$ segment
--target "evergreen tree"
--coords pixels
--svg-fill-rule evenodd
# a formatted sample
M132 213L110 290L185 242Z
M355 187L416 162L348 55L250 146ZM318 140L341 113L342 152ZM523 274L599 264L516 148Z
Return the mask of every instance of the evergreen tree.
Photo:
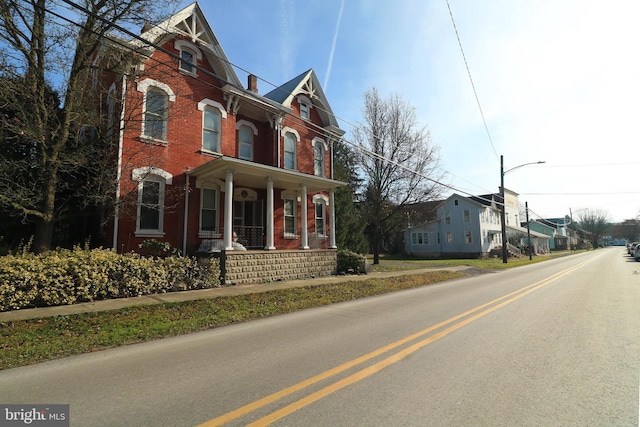
M363 219L356 205L356 189L360 186L361 180L358 178L354 161L354 155L352 149L349 148L344 141L340 141L334 144L334 178L349 184L336 190L334 197L334 201L336 209L336 243L338 248L350 250L359 253L368 253L368 243L364 233L366 223Z

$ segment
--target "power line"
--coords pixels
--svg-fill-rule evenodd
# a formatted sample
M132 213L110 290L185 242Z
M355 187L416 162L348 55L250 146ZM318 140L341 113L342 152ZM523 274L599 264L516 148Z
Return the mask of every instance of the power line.
M65 3L87 14L92 16L135 39L147 46L162 52L174 59L181 60L179 56L157 44L148 40L101 16L69 0L61 0ZM452 190L464 195L479 197L466 191L444 183L434 179L418 171L416 171L404 165L341 137L341 140L367 155L392 164L447 189ZM326 132L326 129L312 123L305 121L291 113L283 112L281 113L288 116L304 126L320 132ZM111 42L129 50L134 51L130 44L91 30L95 34L100 36ZM193 65L196 69L221 81L226 84L236 85L232 83L194 63ZM86 28L85 26L70 19L54 12L47 8L46 11L57 17L81 28ZM160 64L168 67L168 64L161 62L142 52L135 52L149 59L152 59ZM218 57L217 58L242 71L249 73L250 72L222 58ZM198 77L193 77L215 89L223 89L212 83L203 81ZM353 125L347 121L338 117L329 111L321 110L346 123ZM278 88L280 88L263 79L260 79ZM161 29L169 34L168 29ZM375 134L371 136L378 138ZM487 199L486 202L492 202Z
M448 0L445 0L448 8L452 23L457 39L464 62L471 84L474 94L482 119L487 135L495 156L498 157L498 156L489 131L481 105L475 86L465 54L462 45L455 21L450 5Z

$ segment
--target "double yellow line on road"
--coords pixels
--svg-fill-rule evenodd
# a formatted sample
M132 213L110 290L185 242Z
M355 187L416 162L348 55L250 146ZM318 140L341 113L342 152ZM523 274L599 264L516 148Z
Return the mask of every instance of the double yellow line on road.
M424 347L473 322L581 268L592 260L587 260L575 266L562 271L536 283L527 286L466 311L373 351L350 361L241 407L202 424L198 427L207 427L220 426L279 400L283 398L359 365L440 329L446 327L442 330L397 352L386 358L354 373L300 399L248 425L259 426L268 425L339 390L370 376L395 363Z

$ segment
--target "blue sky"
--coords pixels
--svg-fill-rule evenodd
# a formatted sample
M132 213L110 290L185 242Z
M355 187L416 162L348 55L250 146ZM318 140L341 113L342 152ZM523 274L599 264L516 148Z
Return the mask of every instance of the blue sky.
M218 39L242 81L246 81L246 69L259 77L259 90L262 94L313 67L348 140L350 127L362 119L363 93L374 86L385 96L396 93L415 108L420 124L430 128L433 142L441 148L441 168L448 173L446 183L463 192L474 194L497 192L500 182L500 154L505 156L505 169L543 159L546 164L523 167L505 175L505 187L520 193L521 204L527 201L534 216L558 217L587 208L606 211L613 222L636 217L640 211L640 191L631 171L640 169L640 150L637 125L640 115L640 57L638 53L640 1L634 0L448 0L486 123L485 128L456 35L446 0L334 0L312 1L276 0L247 0L240 2L201 0L200 5Z

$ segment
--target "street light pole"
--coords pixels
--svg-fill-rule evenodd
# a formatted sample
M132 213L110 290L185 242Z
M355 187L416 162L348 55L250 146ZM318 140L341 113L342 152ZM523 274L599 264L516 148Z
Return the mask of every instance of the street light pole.
M500 156L501 179L500 192L502 200L501 219L502 246L502 255L503 263L507 263L508 261L507 245L506 222L506 205L504 183L504 177L505 173L504 170L503 155Z
M526 216L527 228L527 244L529 255L529 259L532 260L532 251L531 238L530 229L529 216L528 203L526 200L525 203Z
M502 253L503 263L508 263L508 255L507 248L508 242L506 228L506 203L505 196L504 179L504 175L516 169L520 168L524 166L535 164L542 164L546 162L544 161L532 162L519 165L504 171L503 155L501 155L500 159L501 179L500 194L502 198L501 221L502 241Z

